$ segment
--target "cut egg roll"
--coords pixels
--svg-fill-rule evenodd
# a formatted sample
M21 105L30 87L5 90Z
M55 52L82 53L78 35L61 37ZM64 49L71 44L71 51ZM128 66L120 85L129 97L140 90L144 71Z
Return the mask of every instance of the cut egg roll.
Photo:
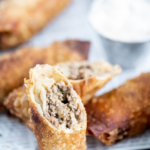
M71 62L61 63L55 66L69 79L69 80L71 84L72 84L74 89L81 98L83 103L84 104L85 104L94 96L96 92L100 89L109 81L115 76L119 74L121 72L121 68L119 65L115 65L113 66L110 64L104 61L94 62L85 61L82 61L78 62Z
M20 0L0 0L0 49L4 49L16 46L27 41L28 40L39 31L50 21L66 7L70 1L71 0Z
M129 137L138 135L144 132L150 125L150 73L144 73L139 76L133 79L129 80L123 85L122 85L118 88L111 91L101 96L93 98L86 106L87 118L87 130L88 134L96 136L102 142L107 145L112 145L124 139Z
M84 107L80 98L74 90L72 86L66 77L56 68L49 65L36 65L36 67L30 69L29 77L30 76L29 80L25 80L30 108L29 113L30 111L30 117L32 126L32 130L37 138L38 145L40 150L78 150L86 150L86 113Z
M37 64L46 64L55 65L58 63L72 60L77 61L79 61L87 59L89 48L90 43L88 42L73 40L67 40L69 41L60 42L56 42L54 43L50 46L45 48L27 47L21 48L21 49L14 52L4 54L0 56L0 105L2 105L4 98L14 89L19 87L23 85L24 81L23 80L24 78L28 78L28 73L30 68L34 67Z

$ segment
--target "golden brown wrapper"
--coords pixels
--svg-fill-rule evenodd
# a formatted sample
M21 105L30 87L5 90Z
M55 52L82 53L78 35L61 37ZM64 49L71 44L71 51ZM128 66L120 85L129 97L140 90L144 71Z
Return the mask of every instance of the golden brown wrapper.
M118 88L111 91L101 96L93 98L86 106L87 116L87 128L88 134L96 136L98 139L107 145L112 145L124 139L125 138L137 135L143 132L149 127L150 123L149 119L150 117L150 73L144 73L139 76L131 80L129 80L123 85Z
M66 7L70 0L21 0L23 1L17 0L4 0L0 1L0 49L4 49L6 48L13 47L24 42L28 40L35 34L39 31L51 20Z
M71 60L80 61L86 59L88 55L89 47L90 43L88 42L81 41L75 40L67 40L69 41L60 42L56 42L54 43L50 46L46 48L26 47L23 48L14 52L1 55L0 58L0 103L1 105L4 99L8 94L10 92L14 89L19 87L23 85L23 80L24 78L28 78L28 73L29 69L33 67L37 64L47 64L54 65L58 63L67 61Z
M79 97L73 89L72 93L77 104L81 111L82 118L83 119L76 124L80 126L79 128L66 129L63 129L59 127L57 128L52 124L48 121L44 114L45 114L46 109L45 108L46 104L44 98L38 96L44 93L42 89L42 87L47 88L53 85L52 81L58 82L62 81L67 85L71 86L71 85L67 79L60 71L55 68L50 66L51 65L37 65L36 67L30 70L30 79L25 81L27 88L28 98L30 105L30 114L31 118L32 130L34 132L35 136L37 139L38 145L40 150L64 150L62 149L69 150L85 150L86 148L86 113L83 105L80 98Z
M79 62L75 62L71 61L73 62L67 62L56 65L57 68L64 73L69 80L71 84L72 84L74 89L81 98L83 103L84 104L85 104L94 96L97 91L101 89L104 85L114 77L119 74L122 70L120 66L119 65L115 65L113 66L105 61L92 62L84 61ZM93 76L84 78L85 79L74 79L76 80L69 79L69 77L66 71L67 70L62 68L69 68L70 65L71 66L75 65L79 66L86 65L84 64L90 65L94 67L97 73L98 74L93 74ZM67 65L68 67L66 67Z

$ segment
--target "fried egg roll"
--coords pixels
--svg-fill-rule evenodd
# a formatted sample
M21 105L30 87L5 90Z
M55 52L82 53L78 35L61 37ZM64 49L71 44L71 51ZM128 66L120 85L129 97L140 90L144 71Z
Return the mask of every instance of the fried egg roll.
M110 64L104 61L95 62L81 61L79 62L71 62L61 63L55 66L69 79L69 80L71 84L72 84L74 89L81 98L83 103L84 104L85 104L94 96L97 91L101 88L110 80L115 76L121 72L121 69L119 65L115 65L113 66Z
M89 42L85 42L73 40L68 40L70 41L61 42L57 42L53 43L50 47L44 48L26 47L11 53L4 54L0 56L0 104L2 104L4 99L8 94L10 92L14 89L20 87L18 86L22 86L24 81L23 80L24 78L28 78L28 73L30 68L34 67L37 64L46 64L55 65L58 63L67 61L71 60L78 61L85 60L87 57L90 43Z
M37 139L38 145L40 150L65 150L86 150L86 113L84 107L80 98L74 90L72 86L66 77L56 68L49 65L38 65L34 68L30 69L29 75L30 79L25 81L27 89L29 103L30 105L30 117L33 131Z
M143 132L149 127L150 123L150 73L144 73L139 76L133 79L129 80L123 85L118 88L111 91L101 96L93 98L86 106L87 118L87 130L88 134L96 136L102 142L107 145L112 145L126 138L137 135Z
M39 31L50 21L59 13L65 8L70 1L71 0L20 0L1 0L0 3L0 49L4 49L6 48L13 47L24 42L28 40L35 34Z

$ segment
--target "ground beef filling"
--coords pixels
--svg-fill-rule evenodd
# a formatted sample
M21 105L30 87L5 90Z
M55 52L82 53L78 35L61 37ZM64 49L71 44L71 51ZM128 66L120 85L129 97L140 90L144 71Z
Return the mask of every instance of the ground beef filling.
M47 111L45 114L45 115L49 122L51 122L56 128L60 127L60 126L64 128L68 128L70 129L81 120L81 111L78 105L77 104L76 100L73 98L72 94L73 88L69 86L66 86L64 82L62 81L60 82L56 82L52 87L47 89L47 96L46 94L47 100Z
M94 66L93 66L90 64L82 64L82 65L78 67L74 65L70 66L70 74L69 79L76 80L81 79L85 79L85 78L93 76L95 73L95 71Z

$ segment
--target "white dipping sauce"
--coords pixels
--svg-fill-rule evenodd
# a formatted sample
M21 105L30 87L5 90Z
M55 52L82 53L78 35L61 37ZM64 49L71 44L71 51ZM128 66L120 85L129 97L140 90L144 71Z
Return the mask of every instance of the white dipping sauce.
M92 6L91 10L89 14L89 19L94 28L102 35L107 38L119 41L130 42L136 42L145 40L150 39L150 0L95 0Z

